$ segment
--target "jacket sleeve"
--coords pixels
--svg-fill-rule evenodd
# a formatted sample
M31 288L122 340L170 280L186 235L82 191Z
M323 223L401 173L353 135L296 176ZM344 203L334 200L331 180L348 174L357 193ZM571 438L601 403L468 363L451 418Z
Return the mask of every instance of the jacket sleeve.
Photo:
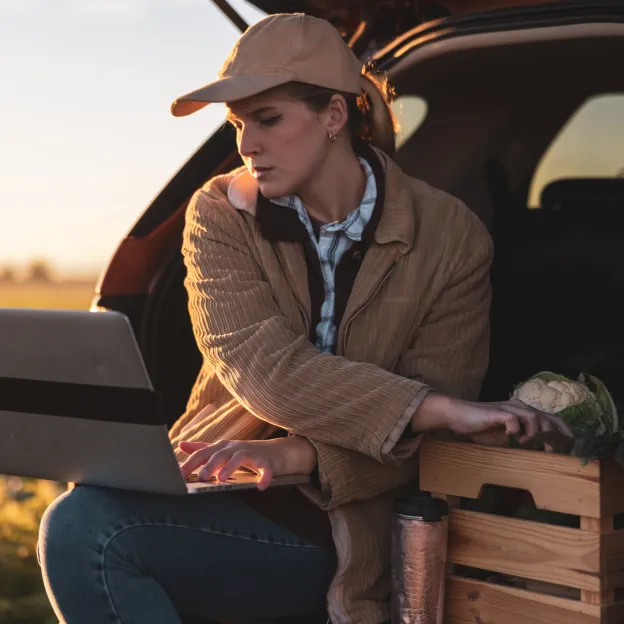
M425 384L387 371L368 363L350 361L342 357L322 353L303 336L295 333L281 314L260 267L253 257L242 227L244 222L227 201L216 193L203 190L194 195L188 207L183 242L183 253L187 271L186 285L189 296L189 310L198 347L223 384L236 399L255 416L290 432L318 442L364 454L380 462L385 462L382 448L387 441L399 437L404 428L406 408L419 396L424 396Z
M417 483L418 473L418 456L414 451L418 444L411 446L411 454L406 456L404 460L395 464L382 464L360 453L311 440L317 451L317 463L318 479L310 484L299 487L307 497L322 509L331 510L349 503L371 499L410 484Z

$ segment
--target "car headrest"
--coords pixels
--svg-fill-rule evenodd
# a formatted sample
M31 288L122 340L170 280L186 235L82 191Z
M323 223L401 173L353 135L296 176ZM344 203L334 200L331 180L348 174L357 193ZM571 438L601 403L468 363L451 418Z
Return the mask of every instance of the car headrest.
M592 212L592 216L596 216L595 210L603 213L613 211L624 214L624 178L571 178L557 180L549 184L543 189L540 199L540 206L544 211L553 212Z

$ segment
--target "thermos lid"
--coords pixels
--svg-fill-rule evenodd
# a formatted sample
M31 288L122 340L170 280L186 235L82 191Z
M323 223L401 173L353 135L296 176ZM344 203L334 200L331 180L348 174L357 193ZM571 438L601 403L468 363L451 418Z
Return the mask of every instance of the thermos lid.
M447 502L441 499L422 496L424 497L409 497L397 499L394 504L394 512L403 516L421 519L426 522L436 522L448 516L449 510Z

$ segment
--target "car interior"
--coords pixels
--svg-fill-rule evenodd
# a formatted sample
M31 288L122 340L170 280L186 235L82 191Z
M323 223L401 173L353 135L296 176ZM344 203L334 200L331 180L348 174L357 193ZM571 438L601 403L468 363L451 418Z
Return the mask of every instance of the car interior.
M619 269L623 261L624 179L613 176L552 179L541 192L536 206L529 207L530 187L543 156L576 111L596 98L624 93L624 80L611 69L611 61L624 51L623 29L617 37L594 37L592 26L562 27L556 37L539 29L507 33L504 41L489 33L439 43L434 55L424 59L406 57L391 75L399 93L420 95L428 104L428 113L420 126L394 157L406 172L460 197L488 225L495 242L495 260L492 271L491 362L482 393L483 400L507 399L515 384L539 370L553 370L570 376L589 371L602 379L617 398L624 346L619 303L622 285ZM583 136L583 146L594 147L591 136ZM624 164L621 143L618 155L621 168ZM569 152L568 158L579 160L580 156Z
M508 398L515 384L539 370L552 370L572 376L584 371L598 375L611 390L617 403L624 399L618 382L624 367L624 325L620 322L621 308L618 303L624 287L624 275L620 269L624 260L624 178L618 176L616 166L597 175L594 171L549 180L537 193L537 200L529 206L536 174L549 149L580 109L599 98L624 96L624 73L617 71L617 59L624 56L624 26L615 24L599 29L590 24L464 35L410 51L387 73L396 88L397 100L418 98L426 103L426 114L410 129L411 119L398 119L409 130L393 157L406 172L461 198L486 224L495 240L495 260L492 270L491 363L482 390L482 400L499 400ZM164 397L166 419L171 425L183 410L202 361L193 338L183 281L184 268L178 248L173 251L152 285L139 337L155 386ZM619 169L624 168L622 129L619 142L608 147L620 158ZM582 134L578 150L593 147L591 132ZM569 151L565 153L574 162L579 155ZM614 142L618 141L617 127L613 127Z

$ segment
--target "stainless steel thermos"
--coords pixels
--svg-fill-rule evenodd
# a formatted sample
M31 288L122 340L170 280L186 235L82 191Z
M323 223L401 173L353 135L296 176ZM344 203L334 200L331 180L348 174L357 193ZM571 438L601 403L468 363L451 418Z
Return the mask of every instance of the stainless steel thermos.
M392 624L443 624L445 572L448 534L448 504L443 500L427 497L412 497L395 500L392 533L392 550L391 557L392 575L391 620Z

